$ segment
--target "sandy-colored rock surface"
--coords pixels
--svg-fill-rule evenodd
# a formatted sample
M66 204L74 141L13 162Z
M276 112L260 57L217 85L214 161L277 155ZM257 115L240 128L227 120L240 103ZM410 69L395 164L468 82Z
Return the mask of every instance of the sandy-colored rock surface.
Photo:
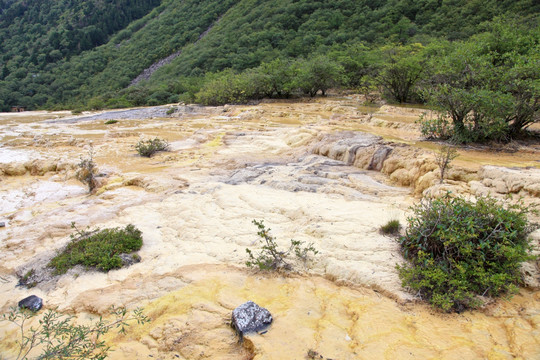
M395 266L402 261L396 241L379 233L379 227L393 218L405 223L408 209L422 194L437 194L449 190L466 194L523 195L530 204L539 198L538 149L531 145L526 151L495 156L494 166L485 166L494 155L460 149L460 156L441 186L431 144L420 140L414 121L422 110L391 107L363 107L354 99L327 98L303 102L272 102L251 106L202 107L181 105L172 116L165 116L168 107L89 114L73 117L66 113L32 113L0 116L0 218L7 226L0 229L0 309L4 311L30 293L43 297L46 307L74 312L82 317L105 313L110 304L122 304L130 308L144 305L153 321L148 326L132 328L125 337L109 339L119 347L111 358L211 358L304 359L310 350L329 358L349 359L364 358L533 358L540 355L538 290L524 291L513 302L494 305L487 311L473 314L446 316L434 314L422 305L400 305L415 298L401 287ZM31 269L39 270L69 239L72 221L80 228L136 225L143 233L142 261L127 268L105 273L75 269L30 289L15 286L19 277ZM291 238L313 244L321 252L293 277L264 276L245 270L246 248L260 247L252 219L263 219L283 248ZM252 337L241 347L226 323L232 309L247 300L259 301L273 312L277 320L267 334ZM101 186L91 196L75 177L79 161L93 149ZM169 140L171 149L149 159L138 157L133 147L139 139L157 136ZM538 278L538 263L531 262L526 269L532 286ZM10 338L13 330L0 322L0 337ZM106 119L119 119L118 124L104 125ZM12 344L0 349L9 353ZM530 168L515 168L516 163Z

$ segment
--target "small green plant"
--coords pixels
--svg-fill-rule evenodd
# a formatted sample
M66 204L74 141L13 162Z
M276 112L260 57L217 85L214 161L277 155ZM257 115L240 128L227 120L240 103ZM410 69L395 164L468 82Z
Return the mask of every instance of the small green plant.
M177 109L176 107L172 107L168 109L166 113L168 115L170 115L174 113Z
M87 159L81 156L80 161L78 165L78 170L76 176L78 180L87 185L90 193L99 185L96 178L97 170L98 172L97 166L93 159L94 155L94 151L93 146L90 146Z
M141 231L130 224L123 229L118 228L98 229L91 231L79 231L72 222L72 227L77 231L71 235L71 242L49 262L49 266L54 269L54 273L58 275L67 272L67 270L77 265L82 265L86 267L92 267L105 272L122 267L123 263L119 255L123 253L130 253L139 250L142 246L142 240Z
M150 157L157 152L161 151L165 151L169 148L169 143L165 140L161 139L157 138L152 139L148 139L144 140L142 139L134 146L139 155L145 157Z
M36 286L37 284L37 282L31 280L34 275L35 275L35 270L33 269L29 269L19 280L19 284L17 285L28 287L26 288L31 288Z
M319 253L313 246L313 244L309 244L305 247L302 247L303 242L294 240L291 240L290 248L285 251L279 249L274 237L270 233L270 229L266 228L262 220L260 221L253 220L252 223L258 227L257 235L264 240L263 246L258 254L254 254L252 250L245 248L249 258L245 265L251 268L258 268L261 270L292 270L292 264L286 260L290 253L294 253L298 259L300 259L305 262L309 259L310 254L315 255Z
M435 159L440 171L440 183L442 184L444 180L446 172L451 168L450 164L453 160L459 156L457 150L447 145L443 145L439 150L437 154Z
M114 124L118 123L118 120L112 119L105 121L105 123L103 124L107 125Z
M13 308L7 313L0 316L0 321L5 321L13 324L18 328L17 353L15 360L30 359L105 359L110 349L101 338L112 329L118 329L119 333L124 333L127 326L134 322L141 324L149 322L149 318L143 314L142 309L138 308L129 313L124 307L119 308L111 307L109 311L114 320L106 323L101 317L96 321L86 325L76 325L73 316L66 315L54 310L49 310L40 315L27 309ZM29 327L34 317L40 317L36 327Z
M406 234L399 239L403 256L411 262L410 266L398 266L399 273L404 285L435 306L445 311L459 311L480 306L482 296L498 296L502 294L515 292L521 282L520 263L533 258L528 253L530 246L528 235L534 228L527 222L527 214L534 210L519 203L504 206L491 197L480 197L474 202L459 198L452 198L448 193L445 197L433 200L424 200L412 209L414 214L409 218Z
M420 125L420 130L422 135L429 139L435 139L446 140L451 138L452 131L450 122L447 117L441 115L435 116L431 113L424 113L414 122Z
M389 235L394 235L398 234L401 227L399 220L395 219L389 221L385 224L380 227L380 231L382 234Z

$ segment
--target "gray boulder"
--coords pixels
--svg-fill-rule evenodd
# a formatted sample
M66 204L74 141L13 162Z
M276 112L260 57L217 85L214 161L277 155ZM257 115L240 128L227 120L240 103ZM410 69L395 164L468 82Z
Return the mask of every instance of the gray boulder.
M241 338L247 333L264 331L273 321L272 316L268 310L259 306L252 301L248 301L234 309L232 315L232 325L236 331L237 331Z
M19 308L23 309L25 308L35 312L40 310L42 307L43 303L42 299L34 295L32 295L26 298L25 298L18 303Z

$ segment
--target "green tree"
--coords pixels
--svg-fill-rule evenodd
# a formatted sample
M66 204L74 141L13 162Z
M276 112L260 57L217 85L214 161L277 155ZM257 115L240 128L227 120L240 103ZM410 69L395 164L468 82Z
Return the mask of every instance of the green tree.
M426 60L423 53L424 47L420 44L411 44L403 46L389 46L381 48L383 62L376 78L379 85L382 89L384 95L400 103L410 102L416 95L416 86L425 72Z
M327 90L340 84L343 76L343 67L328 57L323 55L320 55L308 60L302 60L297 62L297 73L296 78L297 86L303 93L308 94L313 98L319 90L321 91L323 96L325 96Z
M440 110L438 117L435 121L441 124L448 120L452 122L453 133L429 132L436 127L429 121L423 122L423 133L428 136L447 138L460 142L495 140L504 141L519 135L523 130L532 124L539 121L540 99L540 34L538 30L530 32L513 25L500 22L492 25L493 29L489 32L475 36L465 42L458 42L431 60L433 72L430 79L425 85L423 94L431 105Z
M290 61L279 59L272 60L274 61L262 63L258 69L258 71L263 77L264 87L264 92L267 97L277 96L278 97L289 97L294 88L294 70Z

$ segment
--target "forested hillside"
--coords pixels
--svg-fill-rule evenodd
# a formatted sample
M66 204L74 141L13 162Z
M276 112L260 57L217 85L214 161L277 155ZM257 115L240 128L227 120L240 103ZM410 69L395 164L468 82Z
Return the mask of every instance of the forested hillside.
M395 46L432 45L439 42L468 40L472 35L490 30L490 21L497 17L499 22L518 24L523 32L537 28L540 5L536 0L350 0L322 1L292 0L149 0L69 0L51 1L0 0L0 36L2 55L0 66L0 110L6 111L11 106L17 105L29 108L91 108L133 106L171 102L181 99L197 100L195 95L222 70L228 69L231 74L274 62L308 62L315 57L332 55L341 76L332 84L357 87L367 83L359 81L368 74L370 65L384 61L384 52L372 51ZM133 86L129 85L145 68L174 53L179 54L173 61L157 70L148 81ZM413 101L410 95L398 101ZM305 93L314 91L304 88Z

